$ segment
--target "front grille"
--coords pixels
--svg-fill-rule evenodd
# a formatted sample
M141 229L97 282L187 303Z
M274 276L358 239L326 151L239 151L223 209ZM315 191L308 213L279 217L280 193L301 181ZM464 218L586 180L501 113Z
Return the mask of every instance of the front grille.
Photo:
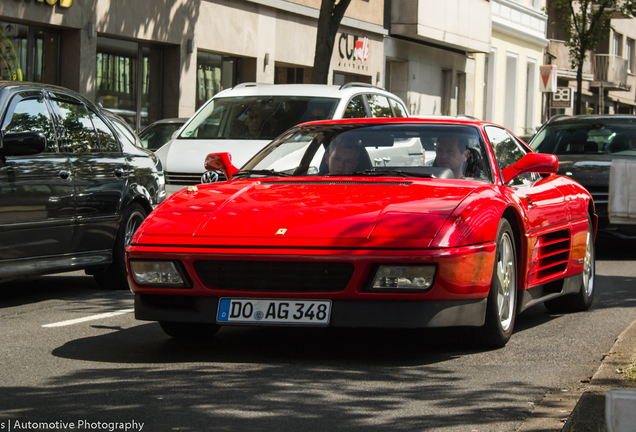
M592 196L595 204L607 204L609 195L609 186L585 186Z
M570 247L571 243L570 232L567 230L562 230L540 236L532 252L532 264L531 274L534 282L545 280L551 277L562 274L567 270L570 254Z
M354 269L353 264L337 262L294 262L272 261L237 261L215 260L202 260L194 262L194 268L198 276L206 287L223 290L266 292L336 292L344 290L352 276Z
M201 177L204 173L187 173L169 172L165 172L166 184L171 185L185 186L196 185L201 184ZM222 181L226 180L224 175L219 172L218 174L219 176L218 181Z

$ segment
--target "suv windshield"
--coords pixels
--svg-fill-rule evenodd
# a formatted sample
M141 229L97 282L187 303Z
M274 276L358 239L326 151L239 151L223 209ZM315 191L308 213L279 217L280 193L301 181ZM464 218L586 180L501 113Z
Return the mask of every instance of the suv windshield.
M328 125L303 126L290 131L268 145L243 167L237 176L268 175L323 176L386 176L477 179L490 182L490 172L484 158L483 147L476 128L467 126L393 124L389 125L340 124ZM425 166L423 143L435 142L438 154L452 149L458 155L454 158L446 154L432 160L430 166Z
M332 118L339 100L335 98L312 97L276 96L250 96L248 97L232 97L212 99L193 119L181 133L180 138L191 139L249 139L271 140L297 124L309 121L328 119Z
M580 121L568 123L560 122L548 125L533 138L529 145L536 151L542 153L561 154L615 154L636 155L636 120L628 119L596 119L592 121Z

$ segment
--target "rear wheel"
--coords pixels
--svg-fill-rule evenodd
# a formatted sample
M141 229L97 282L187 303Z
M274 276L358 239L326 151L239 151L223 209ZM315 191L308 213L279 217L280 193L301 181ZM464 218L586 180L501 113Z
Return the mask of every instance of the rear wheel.
M544 304L549 311L554 312L579 312L588 310L592 305L595 289L595 249L593 229L590 217L588 215L588 228L581 286L579 292L575 294L570 294L547 301Z
M130 243L134 235L141 224L147 216L145 209L139 204L133 202L126 210L116 238L113 249L113 261L110 266L105 269L94 274L94 278L101 287L107 289L115 289L128 290L129 286L127 280L127 275L125 259L125 249Z
M488 297L485 324L479 330L480 339L485 346L492 348L499 348L504 347L512 335L516 314L517 286L517 265L514 240L512 229L507 219L502 219L499 223L495 261L495 265Z
M217 333L220 328L218 325L210 323L167 322L163 321L159 323L163 331L170 336L179 339L194 339L210 337Z

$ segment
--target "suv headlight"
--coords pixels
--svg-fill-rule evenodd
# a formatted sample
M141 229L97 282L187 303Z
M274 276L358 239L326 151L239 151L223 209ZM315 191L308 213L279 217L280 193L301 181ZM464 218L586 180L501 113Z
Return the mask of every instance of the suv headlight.
M433 282L436 271L436 265L413 266L409 265L380 265L375 275L371 288L375 290L426 290L432 287Z
M138 285L145 286L155 286L177 288L187 288L186 277L182 275L179 265L172 261L160 261L130 260L131 274L134 280Z

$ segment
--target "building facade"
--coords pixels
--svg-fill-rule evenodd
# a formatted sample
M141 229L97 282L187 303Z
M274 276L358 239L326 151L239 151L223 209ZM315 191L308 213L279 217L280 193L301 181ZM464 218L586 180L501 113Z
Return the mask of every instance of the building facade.
M474 115L475 99L475 54L489 52L491 35L490 1L482 0L452 0L441 2L426 0L385 0L387 30L390 35L385 39L386 73L385 88L401 97L407 104L412 115L428 116L433 115Z
M546 32L548 17L542 10L544 2L537 0L512 1L508 0L492 0L491 5L492 22L491 45L487 54L476 56L476 87L478 91L475 98L475 115L480 118L500 124L519 136L531 135L542 122L543 97L540 88L540 68L543 64L544 50L548 43Z
M122 116L137 130L158 119L170 117L188 117L209 98L220 91L242 82L283 83L311 82L320 0L147 0L134 2L122 0L3 0L0 4L0 39L2 52L10 53L0 59L0 77L50 83L73 89ZM384 81L384 2L380 0L353 0L341 24L331 60L329 84L359 81L382 86Z

